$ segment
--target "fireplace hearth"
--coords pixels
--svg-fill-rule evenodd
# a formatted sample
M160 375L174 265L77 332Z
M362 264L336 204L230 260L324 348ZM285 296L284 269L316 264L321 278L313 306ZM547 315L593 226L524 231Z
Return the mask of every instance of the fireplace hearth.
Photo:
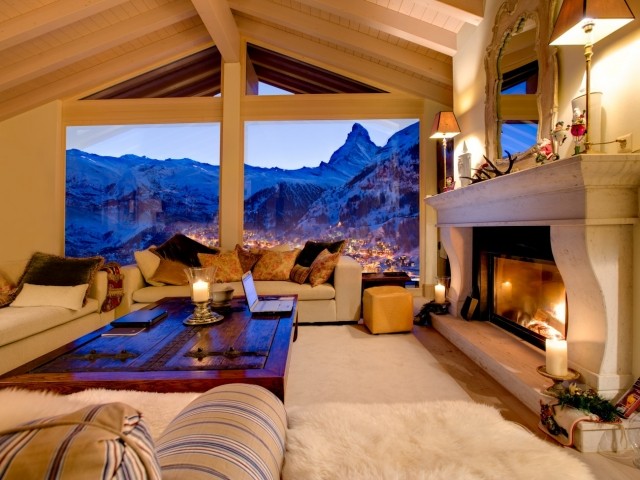
M541 349L545 349L545 340L550 338L565 339L567 330L566 301L566 291L562 277L554 261L550 240L550 228L545 226L521 227L473 227L473 282L472 290L479 301L476 318L490 321Z

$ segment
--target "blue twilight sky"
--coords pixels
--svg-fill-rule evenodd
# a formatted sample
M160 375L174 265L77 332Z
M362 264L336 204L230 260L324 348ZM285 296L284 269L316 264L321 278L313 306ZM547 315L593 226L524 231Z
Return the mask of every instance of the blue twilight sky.
M358 122L368 130L372 140L377 146L383 146L391 135L413 123L415 119L383 120L246 122L246 164L263 167L298 168L305 166L315 167L322 161L328 161L332 153L343 145L354 123ZM220 132L218 124L189 123L191 124L152 125L79 126L67 128L67 149L76 149L104 156L121 156L125 154L133 154L163 160L169 158L189 158L196 161L219 165Z

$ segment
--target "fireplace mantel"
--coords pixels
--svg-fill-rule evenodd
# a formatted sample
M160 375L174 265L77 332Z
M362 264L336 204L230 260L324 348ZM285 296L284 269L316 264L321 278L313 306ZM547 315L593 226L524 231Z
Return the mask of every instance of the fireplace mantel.
M425 198L426 204L436 209L441 240L448 255L451 267L450 314L458 316L464 300L471 293L472 227L550 225L553 256L566 285L569 317L568 343L570 366L581 373L585 381L605 396L615 396L631 383L633 295L633 226L638 220L638 187L640 183L640 155L589 154L576 156L473 184L466 187Z

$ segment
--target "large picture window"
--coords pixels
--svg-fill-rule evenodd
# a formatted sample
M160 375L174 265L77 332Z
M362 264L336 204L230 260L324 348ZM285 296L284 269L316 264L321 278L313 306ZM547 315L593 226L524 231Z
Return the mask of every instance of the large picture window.
M419 122L415 119L283 122L246 122L245 129L244 243L248 245L266 246L286 242L300 247L307 240L347 239L347 254L357 259L367 271L396 269L418 276L419 264Z
M208 245L218 245L219 174L220 128L219 123L191 123L193 124L72 126L67 128L65 240L65 255L72 256L102 255L108 260L126 264L134 262L133 252L155 244L159 244L175 233L183 233Z

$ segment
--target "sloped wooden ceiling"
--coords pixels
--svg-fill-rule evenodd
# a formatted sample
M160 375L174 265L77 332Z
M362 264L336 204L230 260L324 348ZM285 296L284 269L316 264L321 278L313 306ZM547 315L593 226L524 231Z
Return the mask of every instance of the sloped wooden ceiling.
M143 74L86 97L91 100L100 99L195 97L215 96L221 92L221 80L222 58L217 48L214 46ZM249 44L246 52L257 77L260 81L295 94L360 93L380 93L385 91L261 47Z
M224 62L239 62L243 38L254 44L379 89L410 94L445 103L452 101L452 55L456 53L458 32L466 25L476 26L482 21L483 1L477 0L81 0L0 0L0 120L4 119L57 99L78 99L106 91L129 80L180 61L206 51L215 44ZM191 85L194 93L202 90L196 82Z

